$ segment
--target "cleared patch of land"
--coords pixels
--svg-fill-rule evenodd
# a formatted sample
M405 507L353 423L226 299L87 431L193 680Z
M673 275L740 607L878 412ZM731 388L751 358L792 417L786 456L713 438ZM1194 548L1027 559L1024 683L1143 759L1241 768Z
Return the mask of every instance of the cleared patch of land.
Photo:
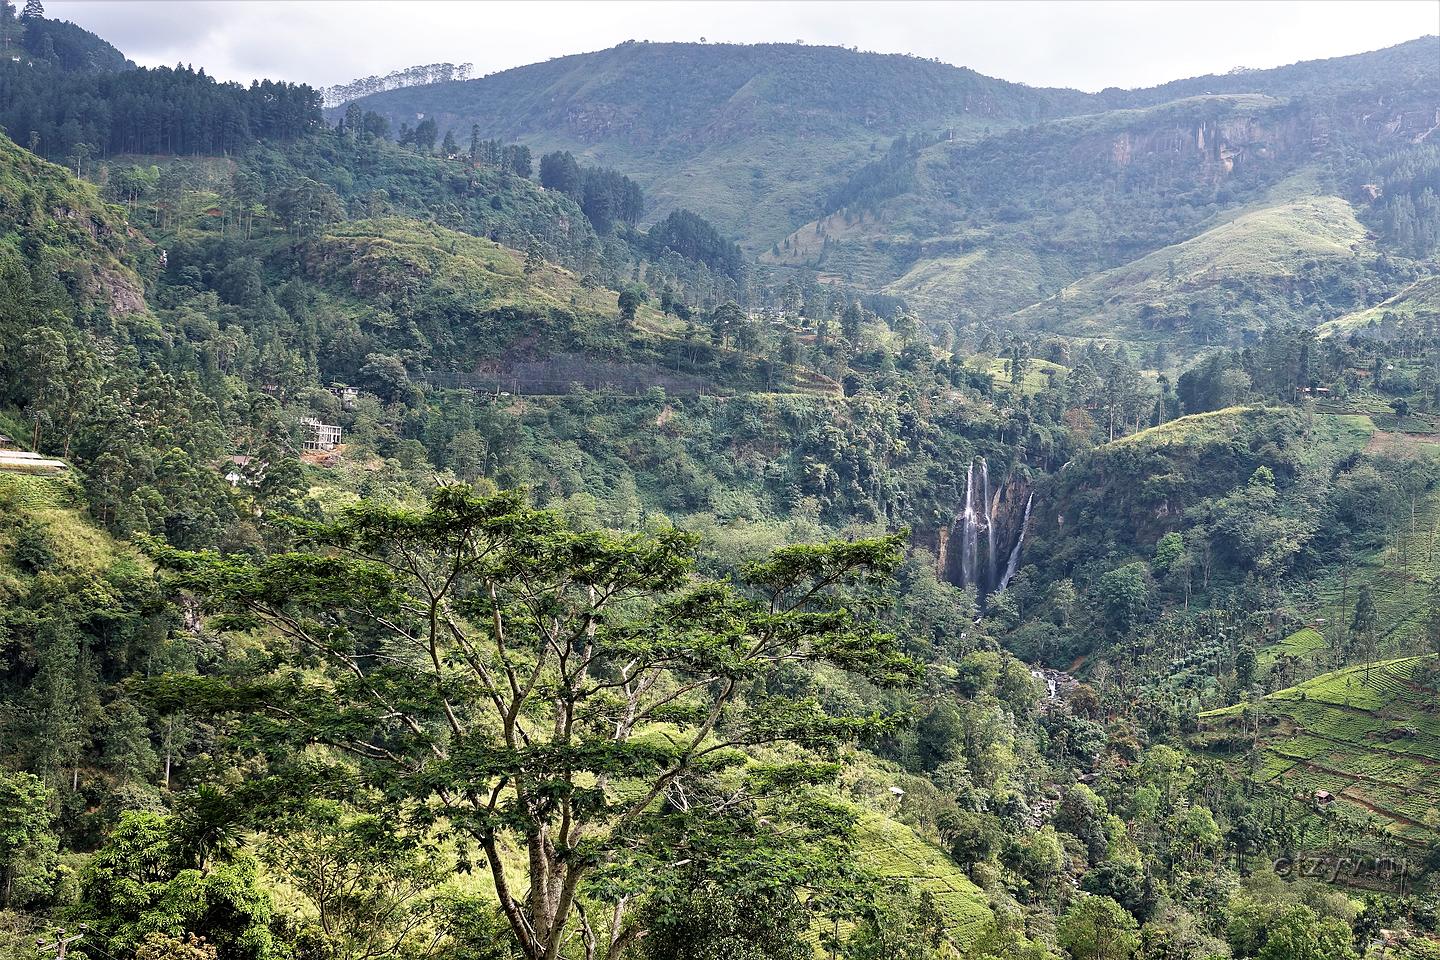
M1040 392L1048 387L1052 376L1061 380L1068 374L1069 368L1053 362L1037 358L1030 358L1026 364L1020 387L1021 394L1032 395ZM977 354L966 359L965 366L978 372L988 373L997 389L1012 390L1010 361L1002 357L992 357Z
M1249 423L1257 422L1268 415L1267 408L1255 406L1234 406L1218 410L1184 416L1112 441L1110 446L1133 445L1184 445L1231 438L1241 433Z

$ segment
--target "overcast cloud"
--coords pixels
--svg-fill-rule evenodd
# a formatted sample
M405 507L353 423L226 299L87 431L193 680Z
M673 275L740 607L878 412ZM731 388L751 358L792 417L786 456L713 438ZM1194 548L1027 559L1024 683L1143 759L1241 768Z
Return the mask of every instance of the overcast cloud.
M1098 89L1108 86L1136 87L1243 66L1259 68L1367 51L1440 31L1440 0L1368 0L1357 2L787 2L393 2L90 0L48 0L47 15L74 21L106 38L141 65L192 63L223 79L276 78L324 86L420 63L473 62L476 76L554 57L603 48L627 40L731 42L796 41L932 57L994 76L1035 85Z

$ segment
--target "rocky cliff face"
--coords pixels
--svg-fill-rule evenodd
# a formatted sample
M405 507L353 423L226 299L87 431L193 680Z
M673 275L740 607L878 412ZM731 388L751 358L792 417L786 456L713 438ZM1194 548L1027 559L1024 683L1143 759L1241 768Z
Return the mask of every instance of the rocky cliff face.
M965 501L955 505L955 517L950 523L929 529L917 529L912 532L911 543L931 552L935 558L937 576L957 586L973 588L981 599L1004 588L1019 561L1032 491L1029 481L1018 476L999 479L992 485L985 459L977 457L967 468L968 477Z
M1422 142L1440 125L1440 110L1422 93L1393 97L1363 97L1337 101L1285 103L1271 98L1241 98L1215 102L1216 116L1142 122L1103 137L1087 138L1076 146L1076 158L1108 155L1112 168L1123 169L1148 161L1170 160L1198 162L1207 178L1219 180L1253 166L1279 162L1304 162L1320 155L1325 149L1341 139L1362 139L1369 142L1392 140L1398 145Z

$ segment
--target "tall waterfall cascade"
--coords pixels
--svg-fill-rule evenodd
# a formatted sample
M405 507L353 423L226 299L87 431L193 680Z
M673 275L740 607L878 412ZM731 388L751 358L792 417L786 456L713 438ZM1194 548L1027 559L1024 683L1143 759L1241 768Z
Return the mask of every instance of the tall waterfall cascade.
M1023 480L1002 483L993 489L987 463L983 457L976 457L968 464L963 511L954 519L946 537L950 547L948 559L942 572L949 581L963 587L973 587L980 598L1004 590L1019 568L1022 548L1033 503L1033 494ZM1002 557L1007 559L1004 568L999 565ZM1023 510L1019 507L1021 497L1025 498Z
M1024 540L1028 529L1034 497L1033 492L1028 495L1020 530L1014 546L1009 557L1005 571L998 584L997 590L1003 592L1006 588L1018 569Z

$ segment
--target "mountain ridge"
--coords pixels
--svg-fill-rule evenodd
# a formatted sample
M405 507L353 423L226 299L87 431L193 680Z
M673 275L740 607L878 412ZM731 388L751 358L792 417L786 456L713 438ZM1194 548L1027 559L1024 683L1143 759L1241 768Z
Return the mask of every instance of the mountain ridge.
M1283 98L1354 90L1399 77L1426 78L1438 37L1424 37L1379 50L1267 69L1180 79L1150 88L1089 93L1065 88L1034 87L981 74L969 68L916 57L801 44L712 44L629 42L599 51L573 54L468 80L377 93L352 102L383 114L396 126L426 117L462 138L478 123L481 135L526 140L541 149L567 149L617 167L641 180L655 202L647 216L656 217L688 201L737 236L752 251L764 249L816 215L828 187L871 160L890 138L922 131L964 144L1012 128L1063 118L1150 107L1195 96L1254 93Z

